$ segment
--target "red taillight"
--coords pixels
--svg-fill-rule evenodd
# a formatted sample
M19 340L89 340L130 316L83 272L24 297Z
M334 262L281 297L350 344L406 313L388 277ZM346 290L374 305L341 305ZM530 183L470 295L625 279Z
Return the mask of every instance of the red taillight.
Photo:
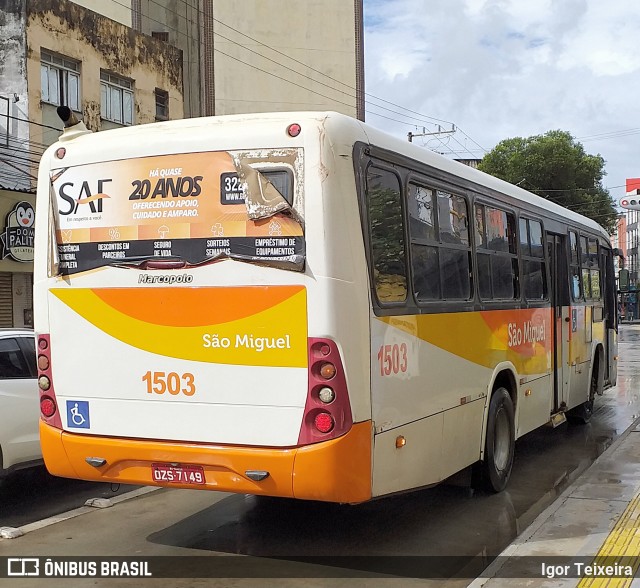
M57 409L57 401L53 381L51 363L50 336L46 334L42 334L37 337L38 358L37 356L38 378L38 386L40 390L40 407L42 420L49 425L62 430L62 423L59 411Z
M308 391L298 443L304 445L324 441L338 437L349 431L353 422L344 369L340 352L337 345L333 340L326 338L308 338Z
M47 418L51 418L56 412L56 405L53 399L47 396L43 396L40 400L40 405L41 413Z
M329 433L333 429L334 425L333 419L330 414L325 412L321 412L316 415L314 419L314 425L320 432L324 434Z

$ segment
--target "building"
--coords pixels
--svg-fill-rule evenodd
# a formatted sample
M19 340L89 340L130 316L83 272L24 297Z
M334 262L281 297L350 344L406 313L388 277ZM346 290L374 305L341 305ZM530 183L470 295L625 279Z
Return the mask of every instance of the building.
M63 129L55 108L63 103L71 108L92 131L188 116L215 115L265 111L334 110L365 120L363 25L363 0L64 0L3 0L0 16L0 221L4 221L0 265L0 326L30 326L33 246L27 246L33 226L25 227L25 236L16 231L17 217L33 214L38 160L46 147L55 141Z
M241 0L213 0L214 33L213 38L215 115L252 112L304 110L334 110L363 120L365 114L362 0Z
M33 233L35 194L38 161L45 148L56 140L63 127L55 109L62 104L69 106L91 130L97 131L127 125L183 117L182 51L163 41L137 32L121 23L67 0L4 0L0 22L0 214L2 237L2 255L0 259L0 327L32 326Z
M182 50L184 79L184 116L219 115L252 112L301 110L334 110L365 120L363 24L363 0L76 0L74 1L138 31L161 40Z

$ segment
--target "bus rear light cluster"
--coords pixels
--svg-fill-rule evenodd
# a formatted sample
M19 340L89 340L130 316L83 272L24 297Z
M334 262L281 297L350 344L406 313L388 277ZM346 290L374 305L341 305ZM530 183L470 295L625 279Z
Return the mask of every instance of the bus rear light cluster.
M351 409L343 366L339 350L335 342L329 339L322 338L308 338L308 391L298 443L304 445L327 440L338 437L346 433L351 427L353 423Z
M316 414L314 420L314 424L317 430L322 433L329 433L333 429L334 425L333 419L329 413L325 412L320 412Z
M332 403L335 398L335 393L332 388L325 386L318 391L318 397L323 404L327 404Z
M47 418L51 418L55 413L57 409L55 403L52 398L46 396L42 396L40 400L40 407L42 415Z
M54 427L61 429L62 425L60 414L58 410L57 401L53 385L51 363L50 336L42 334L38 336L37 344L38 352L37 362L38 368L38 385L40 392L40 409L42 419L48 424Z

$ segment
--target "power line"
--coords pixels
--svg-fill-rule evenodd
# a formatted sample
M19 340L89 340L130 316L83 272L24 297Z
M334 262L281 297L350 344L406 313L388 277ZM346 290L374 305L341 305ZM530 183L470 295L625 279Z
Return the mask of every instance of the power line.
M226 24L212 16L213 21L269 49L274 52L350 89L356 91L354 87L312 67ZM367 101L371 107L382 109L407 118L411 118L427 124L434 124L423 119L426 119L452 124L448 121L413 111L407 108L365 92L364 96L369 96L379 101L384 102L411 113L419 115L421 119L373 103L365 99L365 105ZM247 47L217 32L213 37L220 37L284 68L295 74L305 77L328 88L333 91L349 95L347 93L304 74ZM319 93L296 83L266 71L225 53L219 50L215 50L220 53L239 62L264 72L277 78L289 82L310 92L349 107L353 106ZM155 0L149 0L153 3L174 14L192 25L195 23L184 15L161 4ZM368 110L369 114L408 126L416 126L409 122L403 121ZM176 34L189 38L187 34L168 24L146 16L150 20L176 32ZM487 151L463 131L459 129L461 133L472 141L485 152ZM188 6L194 12L204 15L204 11L192 6ZM129 8L129 6L115 0L116 4ZM454 138L457 143L465 150L465 146ZM181 0L183 4L187 7L186 0ZM357 96L350 95L352 97L357 98Z

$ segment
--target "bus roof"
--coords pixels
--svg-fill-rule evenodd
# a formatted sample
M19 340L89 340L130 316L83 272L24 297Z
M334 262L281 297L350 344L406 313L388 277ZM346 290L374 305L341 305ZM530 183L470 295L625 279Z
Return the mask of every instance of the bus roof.
M496 191L594 231L609 239L609 235L604 228L595 221L498 178L392 135L346 115L330 111L301 111L295 112L256 113L182 119L138 125L86 134L69 132L69 140L83 145L81 161L68 163L76 165L90 161L93 155L104 157L105 153L113 152L118 154L117 159L149 155L148 148L153 147L153 154L175 153L180 151L176 146L184 143L184 133L189 132L190 142L198 142L199 136L211 138L210 129L222 125L229 130L224 132L225 136L238 138L238 125L251 124L255 134L265 137L264 128L259 130L256 126L261 123L265 125L299 123L304 131L305 123L324 128L332 135L332 143L352 144L361 141L399 154L476 184ZM53 159L53 154L60 143L55 143L44 153L43 160L48 156L53 167L59 166L60 162ZM270 145L250 145L255 149ZM67 142L64 133L60 142ZM162 140L157 136L162 132ZM172 139L182 137L182 141ZM141 150L147 151L144 155Z

